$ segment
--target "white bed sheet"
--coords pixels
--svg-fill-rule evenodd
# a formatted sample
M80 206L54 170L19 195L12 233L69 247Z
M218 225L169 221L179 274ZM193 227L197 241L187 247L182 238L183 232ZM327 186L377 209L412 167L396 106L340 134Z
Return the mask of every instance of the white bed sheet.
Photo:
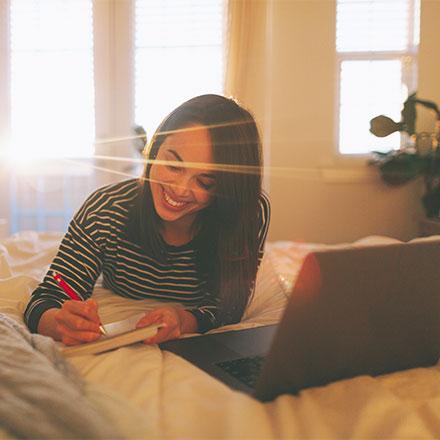
M230 389L179 357L167 352L161 352L156 345L148 346L139 344L106 353L69 359L79 372L86 378L97 400L106 404L118 419L118 425L130 438L215 439L344 438L391 438L395 439L440 438L440 367L420 368L378 377L362 376L303 391L297 396L284 395L269 403L260 403L248 396ZM22 323L22 315L30 294L41 279L56 251L61 235L24 232L4 240L0 245L0 311ZM255 297L248 307L242 322L229 328L243 328L274 323L279 319L303 258L308 251L324 245L289 242L277 242L267 244L266 254L259 272ZM137 301L120 298L98 286L95 293L103 324L120 319L132 313L157 307L158 303L153 301ZM354 244L359 246L395 240L382 237L369 237Z

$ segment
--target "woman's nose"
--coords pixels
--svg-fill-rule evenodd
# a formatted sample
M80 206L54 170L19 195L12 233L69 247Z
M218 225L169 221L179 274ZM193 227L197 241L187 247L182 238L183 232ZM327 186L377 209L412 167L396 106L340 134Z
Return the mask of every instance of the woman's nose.
M186 197L190 194L191 190L190 183L190 179L183 177L182 177L178 179L177 178L173 185L173 190L176 197L182 198Z

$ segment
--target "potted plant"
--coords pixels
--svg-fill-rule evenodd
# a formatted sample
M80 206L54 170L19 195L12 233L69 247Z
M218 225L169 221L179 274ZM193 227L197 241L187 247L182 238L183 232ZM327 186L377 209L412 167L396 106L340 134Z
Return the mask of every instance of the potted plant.
M440 136L440 112L436 104L430 101L417 99L415 92L406 99L401 113L402 117L400 122L395 122L389 117L382 115L373 118L370 122L370 132L376 136L385 137L397 131L407 133L410 139L409 144L397 150L393 150L385 153L374 151L374 158L370 161L371 165L378 166L382 178L387 184L395 186L403 185L420 176L424 178L425 190L422 201L427 217L440 218L440 150L439 146ZM416 111L416 104L420 104L434 112L436 119L434 133L416 133L415 129Z

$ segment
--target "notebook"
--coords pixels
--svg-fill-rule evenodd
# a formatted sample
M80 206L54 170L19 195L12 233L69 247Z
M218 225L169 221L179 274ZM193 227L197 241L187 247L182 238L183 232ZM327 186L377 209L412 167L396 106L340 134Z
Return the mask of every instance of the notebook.
M273 400L278 395L288 393L295 394L306 388L325 385L331 382L360 375L378 375L411 368L435 365L440 357L440 239L418 239L410 242L358 247L330 248L307 254L279 325L204 335L161 343L160 348L176 353L231 387L248 393L263 401ZM247 358L255 358L262 365L256 379L241 381L240 374L254 369L245 365Z
M108 336L103 335L97 340L92 342L74 346L62 346L61 351L65 357L69 357L92 354L97 354L142 341L155 335L157 331L164 324L154 324L136 329L136 325L146 313L141 313L132 315L125 319L108 324L104 326Z

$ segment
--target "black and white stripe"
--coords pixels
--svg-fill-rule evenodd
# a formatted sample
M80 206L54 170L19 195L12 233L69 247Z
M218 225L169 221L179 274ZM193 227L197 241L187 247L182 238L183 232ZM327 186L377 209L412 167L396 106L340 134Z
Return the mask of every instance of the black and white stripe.
M135 299L153 298L179 302L186 306L197 309L192 310L199 322L204 321L203 327L214 327L218 324L216 318L217 305L215 299L206 291L207 281L197 272L196 259L197 250L191 242L183 246L176 247L167 245L168 259L166 263L159 262L144 253L138 245L127 240L124 230L128 214L137 190L137 179L132 179L99 189L88 198L74 217L46 276L34 292L25 312L25 320L31 331L36 332L40 316L49 308L59 308L65 300L69 299L52 278L51 271L57 271L84 301L91 296L96 280L102 271L105 287L124 297ZM259 235L261 259L270 219L270 205L267 196L262 194L260 198L261 224Z

